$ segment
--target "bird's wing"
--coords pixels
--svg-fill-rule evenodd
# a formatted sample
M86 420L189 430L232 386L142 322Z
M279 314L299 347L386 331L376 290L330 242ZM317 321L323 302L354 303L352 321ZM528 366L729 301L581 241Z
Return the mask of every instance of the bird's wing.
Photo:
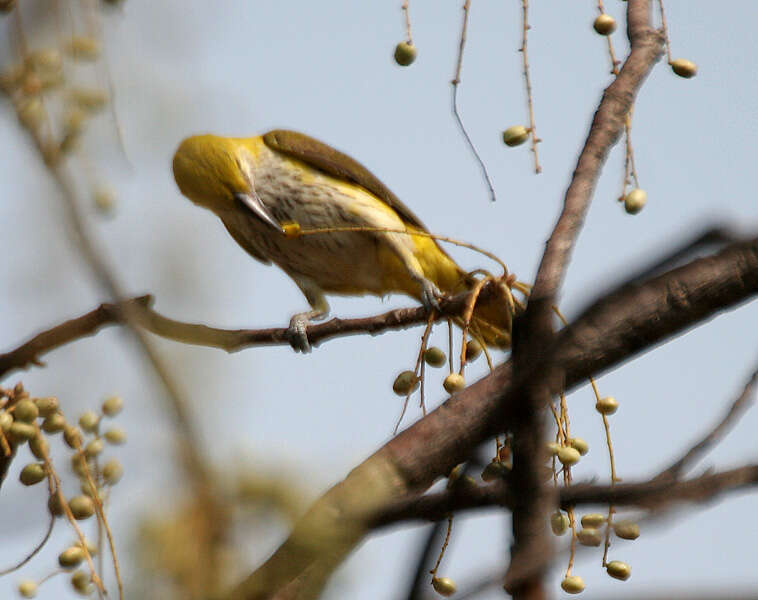
M237 243L254 258L266 265L272 264L270 260L262 254L251 244L247 238L232 226L222 219L222 221L227 230Z
M391 207L408 223L422 230L427 231L420 219L404 204L374 175L365 167L355 160L328 145L306 135L298 132L286 130L273 130L263 135L263 141L270 148L303 162L332 176L361 186L381 199Z

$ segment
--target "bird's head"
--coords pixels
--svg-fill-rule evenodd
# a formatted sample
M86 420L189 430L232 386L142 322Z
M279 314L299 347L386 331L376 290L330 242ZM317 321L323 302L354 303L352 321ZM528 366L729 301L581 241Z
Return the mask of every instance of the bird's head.
M238 209L243 206L268 225L281 231L281 227L270 215L256 194L253 173L255 165L255 155L247 146L244 140L207 134L189 137L181 142L173 158L173 174L181 193L197 204L210 209L217 213Z

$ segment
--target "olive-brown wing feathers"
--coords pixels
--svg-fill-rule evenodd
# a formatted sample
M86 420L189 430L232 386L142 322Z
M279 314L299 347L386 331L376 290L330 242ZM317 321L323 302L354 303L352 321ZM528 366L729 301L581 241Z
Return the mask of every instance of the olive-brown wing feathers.
M406 222L425 231L427 230L418 217L406 206L375 176L365 167L355 160L328 145L306 135L298 132L286 130L273 130L263 135L263 141L270 148L301 161L334 177L359 185L375 195L392 207Z

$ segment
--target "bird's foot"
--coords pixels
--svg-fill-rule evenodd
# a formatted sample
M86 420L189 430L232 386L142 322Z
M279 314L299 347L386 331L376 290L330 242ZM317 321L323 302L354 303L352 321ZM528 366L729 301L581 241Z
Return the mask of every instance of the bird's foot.
M427 279L424 279L420 282L422 287L422 302L427 311L430 312L434 310L440 311L440 307L439 300L445 297L443 293L439 289L433 282Z
M312 350L308 339L307 330L310 320L307 314L296 314L291 318L289 326L287 330L287 337L291 347L297 352L308 353Z

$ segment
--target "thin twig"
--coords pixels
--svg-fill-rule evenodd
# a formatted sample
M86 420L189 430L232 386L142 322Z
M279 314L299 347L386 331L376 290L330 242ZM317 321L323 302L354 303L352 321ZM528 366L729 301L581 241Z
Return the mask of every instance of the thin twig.
M401 8L404 14L404 18L405 22L407 40L408 44L413 45L411 30L411 23L409 13L409 0L404 0Z
M470 3L471 0L465 0L463 8L464 13L460 38L455 75L451 82L452 86L452 112L458 126L481 169L484 179L489 190L490 196L493 203L496 199L496 194L487 168L483 160L479 154L464 125L460 116L458 106L457 95L458 87L461 82L461 76L463 56L466 40Z
M542 172L542 168L539 162L537 146L541 141L537 136L533 105L533 101L528 54L528 44L527 42L528 32L531 27L528 21L528 0L522 0L522 28L523 32L522 43L520 50L522 56L524 76L530 125L529 127L532 144L531 149L534 156L535 169L535 173L538 174Z

